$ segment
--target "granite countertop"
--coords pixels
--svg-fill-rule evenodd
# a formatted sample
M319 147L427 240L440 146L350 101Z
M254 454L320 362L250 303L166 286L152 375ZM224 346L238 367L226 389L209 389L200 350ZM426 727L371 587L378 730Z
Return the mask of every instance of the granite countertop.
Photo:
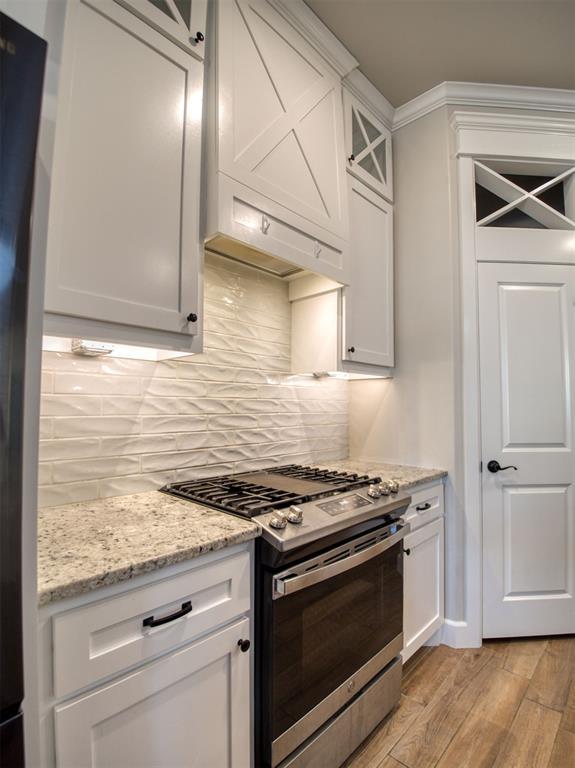
M255 523L190 502L174 498L156 491L64 505L40 510L38 520L38 600L40 605L74 596L129 579L141 574L188 560L210 551L214 551L259 537L261 528Z
M38 520L38 598L40 606L130 579L138 575L191 559L207 552L217 550L256 538L262 530L256 523L193 503L152 491L142 493L70 504L40 510ZM360 460L346 460L318 466L322 468L381 476L383 480L394 478L399 481L401 489L405 490L446 477L447 472L439 469L429 469Z
M332 469L380 477L384 480L396 479L399 483L401 490L408 490L424 484L439 480L447 476L447 471L434 468L424 468L406 465L402 465L359 459L332 462L328 465L320 465L324 469Z

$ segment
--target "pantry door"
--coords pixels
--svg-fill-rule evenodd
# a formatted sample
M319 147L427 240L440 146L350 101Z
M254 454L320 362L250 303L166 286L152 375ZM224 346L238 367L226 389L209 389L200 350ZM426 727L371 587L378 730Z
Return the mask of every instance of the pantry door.
M483 637L504 637L575 633L575 536L573 424L574 386L575 266L511 263L478 263L481 382L483 523ZM501 471L490 471L488 462L499 461Z

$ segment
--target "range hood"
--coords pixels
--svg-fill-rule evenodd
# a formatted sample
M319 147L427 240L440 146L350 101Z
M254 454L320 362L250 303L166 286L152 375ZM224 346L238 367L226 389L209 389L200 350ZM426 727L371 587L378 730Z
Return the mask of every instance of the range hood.
M214 253L240 263L246 264L266 273L284 279L305 274L306 270L294 264L271 255L250 245L224 235L218 234L206 241L205 248Z

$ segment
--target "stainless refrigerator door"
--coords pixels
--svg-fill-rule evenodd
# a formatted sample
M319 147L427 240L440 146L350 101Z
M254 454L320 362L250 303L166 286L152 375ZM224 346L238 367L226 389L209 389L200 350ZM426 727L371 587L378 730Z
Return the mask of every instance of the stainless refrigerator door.
M32 201L36 149L43 84L46 43L38 37L0 12L0 186L0 681L0 721L1 731L0 750L19 751L13 740L21 731L18 714L23 696L21 557L22 459L26 325L31 205ZM0 755L0 764L6 765L5 755Z

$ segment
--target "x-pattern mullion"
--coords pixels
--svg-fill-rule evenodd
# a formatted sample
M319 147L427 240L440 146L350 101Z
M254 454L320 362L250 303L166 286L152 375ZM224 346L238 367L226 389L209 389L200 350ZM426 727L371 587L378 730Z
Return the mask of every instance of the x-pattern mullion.
M381 134L373 141L370 140L365 129L361 118L361 114L354 109L356 113L357 121L364 140L367 146L360 152L356 154L354 159L356 163L360 162L369 154L373 155L371 156L376 168L379 172L381 179L384 180L385 176L373 151L381 143L385 140L385 136Z

